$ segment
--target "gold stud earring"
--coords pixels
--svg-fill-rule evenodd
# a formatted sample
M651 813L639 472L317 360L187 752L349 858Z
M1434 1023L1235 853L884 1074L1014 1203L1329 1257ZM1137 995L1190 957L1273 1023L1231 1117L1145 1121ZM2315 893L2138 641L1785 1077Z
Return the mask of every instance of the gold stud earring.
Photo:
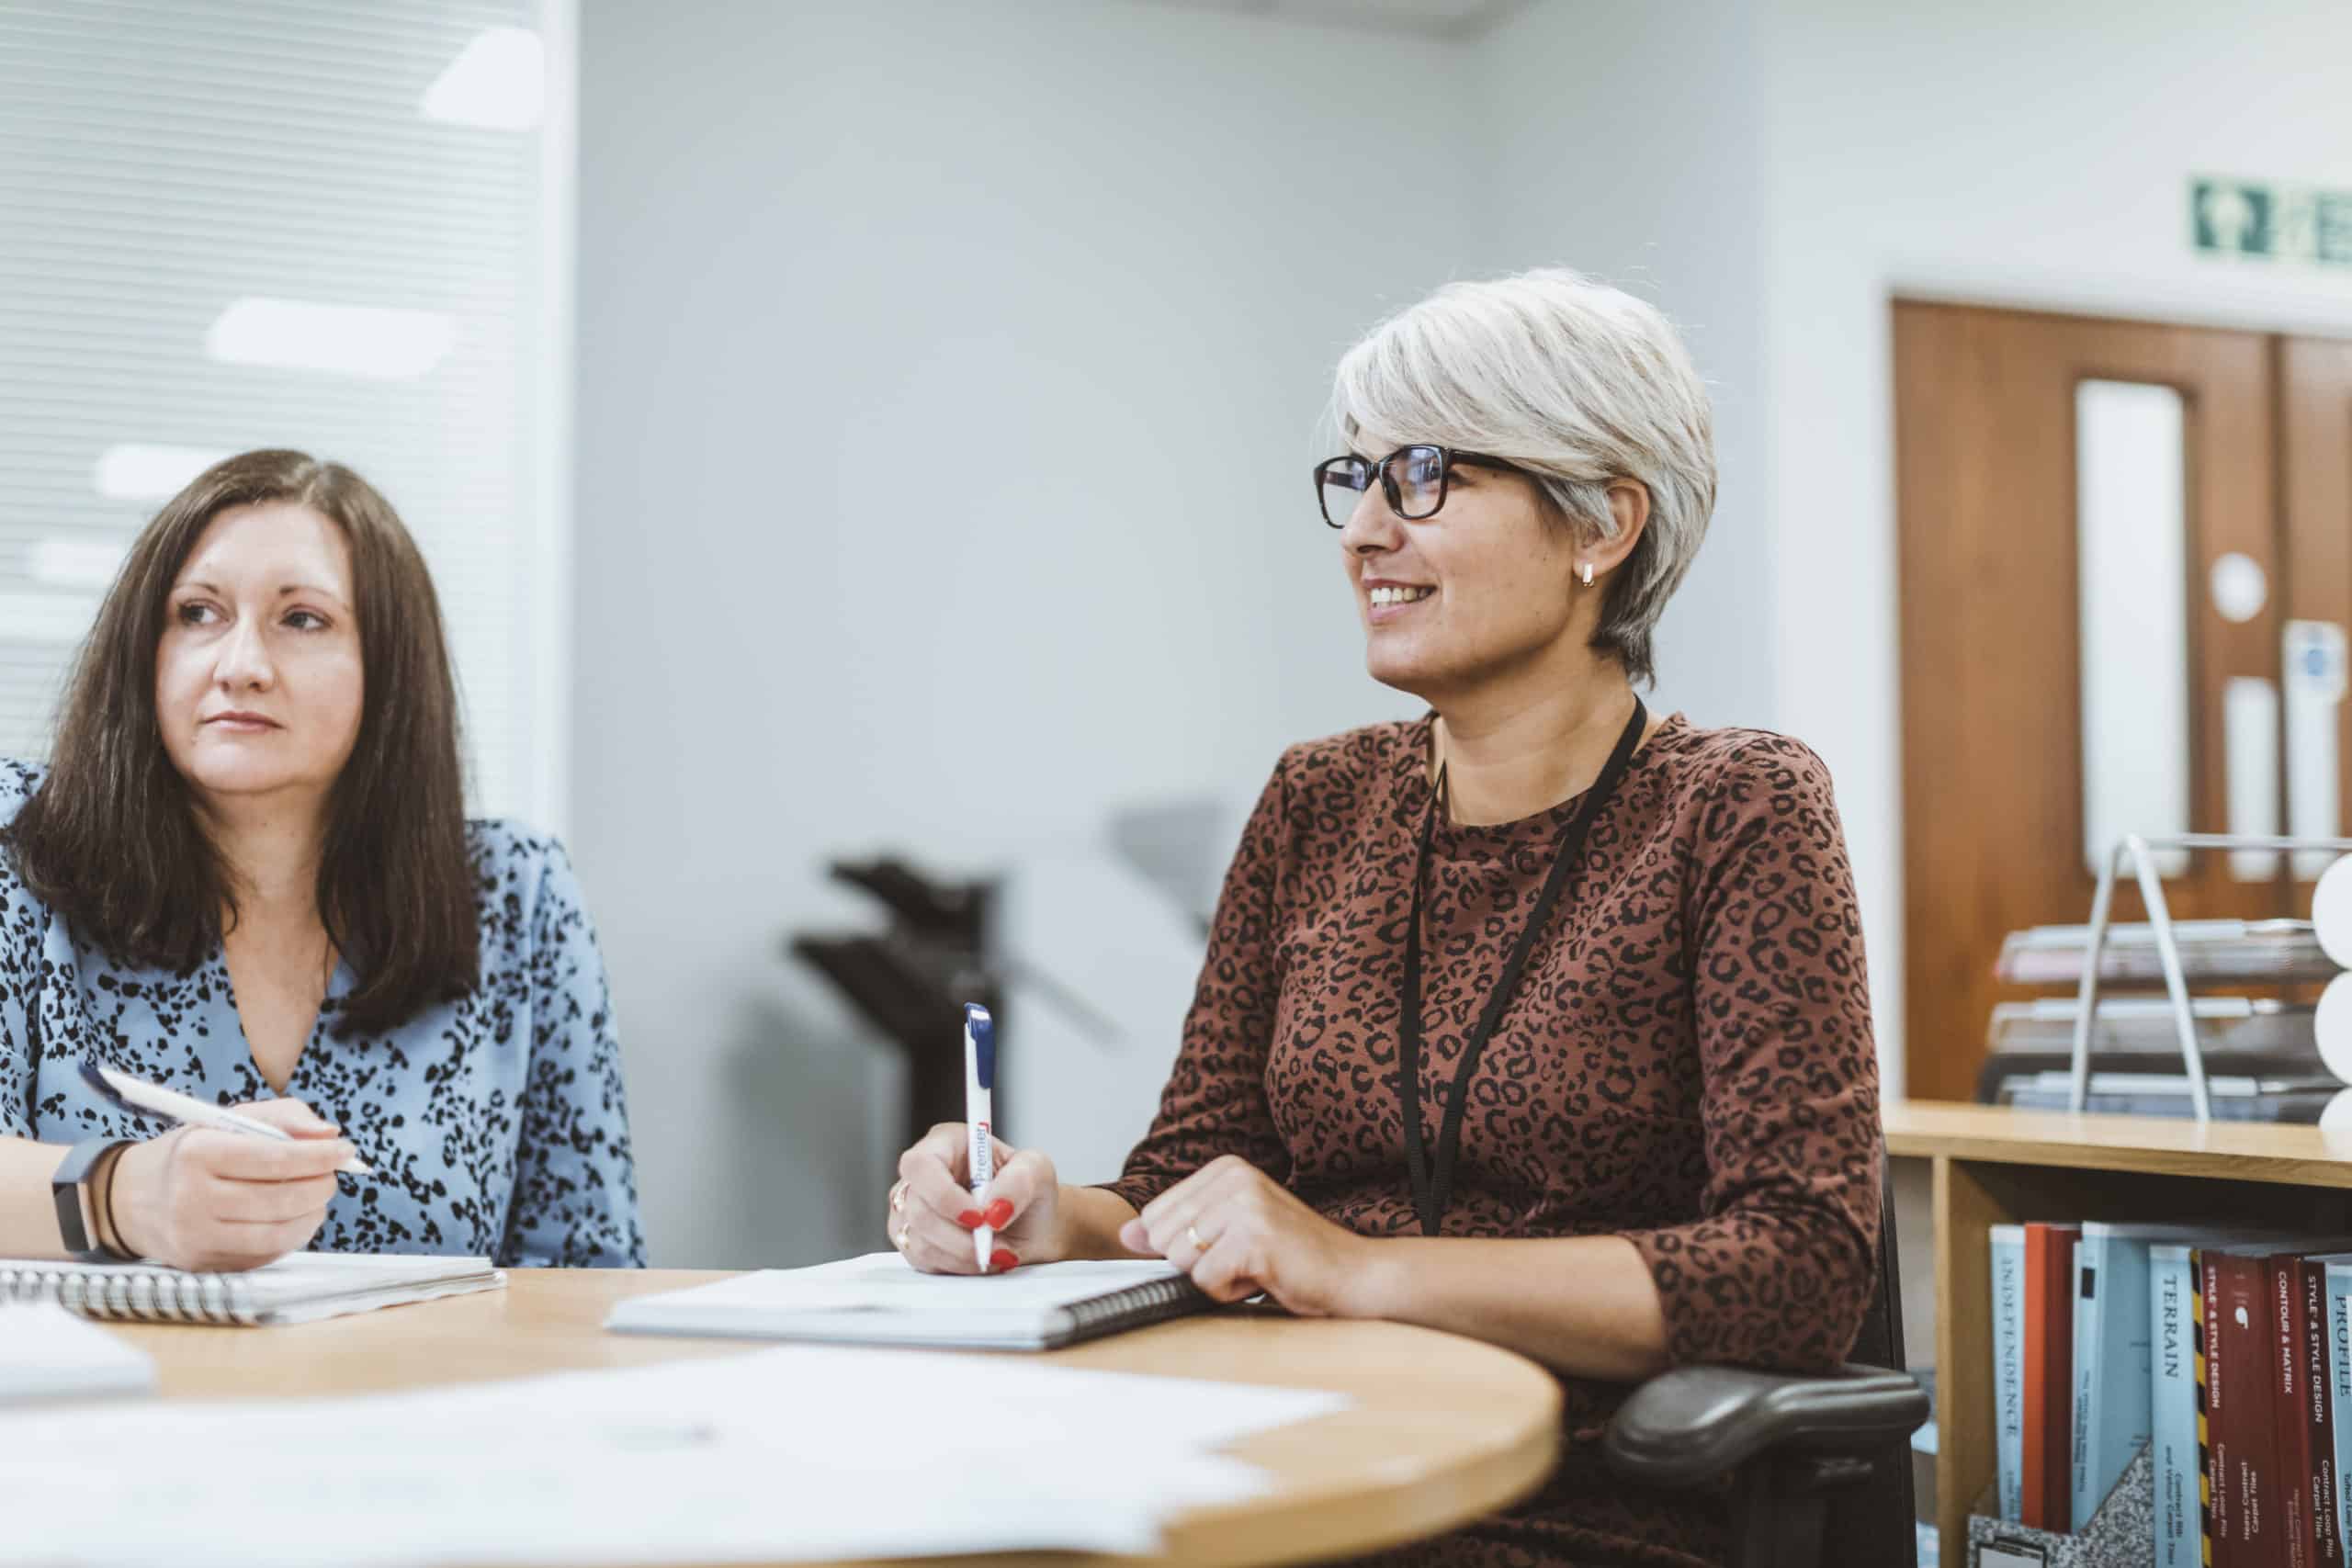
M1588 561L1582 564L1581 572L1581 582L1584 587L1590 588L1593 581L1593 570L1591 562Z

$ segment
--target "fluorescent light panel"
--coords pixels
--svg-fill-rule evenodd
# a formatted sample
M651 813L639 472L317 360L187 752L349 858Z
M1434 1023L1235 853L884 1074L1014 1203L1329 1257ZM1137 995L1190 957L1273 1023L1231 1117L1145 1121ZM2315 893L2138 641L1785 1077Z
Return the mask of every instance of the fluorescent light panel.
M277 368L317 370L378 379L412 379L428 373L447 355L455 340L455 323L448 315L438 312L250 297L233 301L207 332L207 354L218 362Z
M120 538L51 536L35 540L30 551L29 566L32 581L49 586L78 590L105 589L112 582L127 551L128 542Z
M98 459L93 479L97 494L111 501L159 501L175 495L202 471L229 455L224 452L170 446L134 444L120 444L108 447Z
M545 102L545 55L542 42L535 31L499 26L480 33L430 86L422 99L421 113L428 119L490 130L529 130L540 124Z
M73 644L81 640L95 621L97 600L82 595L0 593L0 640Z

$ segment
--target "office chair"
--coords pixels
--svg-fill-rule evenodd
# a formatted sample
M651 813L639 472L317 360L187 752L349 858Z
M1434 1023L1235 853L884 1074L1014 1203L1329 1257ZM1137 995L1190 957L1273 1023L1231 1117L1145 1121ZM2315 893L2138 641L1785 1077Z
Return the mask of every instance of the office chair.
M1929 1397L1905 1368L1898 1264L1891 1188L1883 1183L1883 1215L1875 1291L1845 1368L1825 1376L1788 1375L1725 1366L1680 1367L1647 1381L1620 1408L1608 1429L1603 1451L1613 1471L1632 1480L1666 1489L1690 1489L1730 1476L1731 1568L1917 1568L1917 1539L1909 1436L1929 1417Z
M910 1145L937 1122L964 1119L962 1036L964 1002L978 1001L1001 1021L1005 1015L1003 987L985 956L998 888L994 881L956 882L936 878L891 855L869 861L834 860L828 864L831 877L875 897L891 915L886 931L798 931L787 937L786 951L821 972L885 1037L906 1054L908 1071L901 1137Z

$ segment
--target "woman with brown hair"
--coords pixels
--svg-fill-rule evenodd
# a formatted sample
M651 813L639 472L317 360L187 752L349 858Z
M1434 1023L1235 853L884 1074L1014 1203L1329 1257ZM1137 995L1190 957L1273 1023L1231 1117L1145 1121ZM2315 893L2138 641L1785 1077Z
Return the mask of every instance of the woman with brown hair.
M290 451L255 451L214 465L164 507L133 545L79 657L47 771L0 760L0 1256L119 1256L199 1269L243 1269L299 1248L491 1255L501 1263L639 1266L643 1258L620 1068L601 958L561 846L503 823L465 819L455 688L436 598L424 558L388 502L350 469ZM278 1143L192 1125L165 1132L119 1108L85 1080L84 1064L101 1065L265 1120L295 1136ZM336 1179L356 1150L373 1174Z
M1680 1361L1821 1369L1847 1356L1873 1282L1882 1154L1875 1059L1855 895L1826 767L1796 740L1648 714L1634 687L1653 676L1653 632L1706 533L1717 485L1707 390L1671 326L1649 305L1572 272L1543 271L1447 288L1383 323L1341 360L1334 397L1344 449L1314 470L1374 679L1427 703L1423 716L1293 746L1276 764L1231 864L1159 1114L1114 1183L1064 1187L1045 1151L1004 1150L983 1199L964 1190L964 1128L940 1127L904 1154L883 1214L888 1237L919 1269L974 1272L973 1229L995 1231L991 1269L1069 1258L1160 1256L1220 1301L1265 1292L1296 1314L1396 1319L1476 1337L1535 1358L1562 1374L1566 1430L1557 1473L1525 1505L1393 1560L1505 1568L1700 1568L1726 1555L1723 1498L1646 1492L1604 1472L1598 1440L1627 1384Z

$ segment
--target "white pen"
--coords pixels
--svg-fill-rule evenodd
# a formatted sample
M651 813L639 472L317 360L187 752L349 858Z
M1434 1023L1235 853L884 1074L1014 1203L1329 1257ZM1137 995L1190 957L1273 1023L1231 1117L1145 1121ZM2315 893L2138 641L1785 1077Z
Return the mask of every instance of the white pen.
M964 1037L967 1134L970 1185L977 1204L985 1210L987 1187L992 1179L992 1087L996 1059L992 1019L987 1009L976 1004L966 1004ZM994 1232L984 1223L974 1230L976 1261L982 1275L989 1271Z
M133 1077L118 1070L85 1061L79 1067L85 1080L110 1101L135 1113L155 1115L186 1123L286 1142L296 1142L292 1134L280 1128ZM337 1169L356 1175L374 1175L372 1169L355 1156Z

